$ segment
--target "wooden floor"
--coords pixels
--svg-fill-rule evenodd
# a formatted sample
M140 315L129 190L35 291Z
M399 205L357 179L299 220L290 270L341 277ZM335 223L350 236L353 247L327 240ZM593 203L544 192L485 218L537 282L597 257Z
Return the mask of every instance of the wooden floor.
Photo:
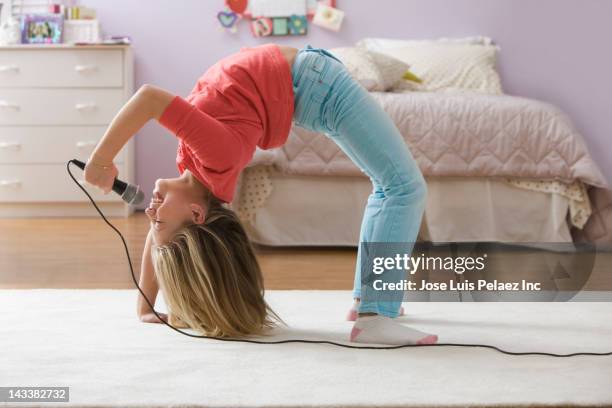
M0 288L133 288L123 246L118 236L102 220L95 218L57 218L53 219L0 219ZM311 248L307 249L293 248L280 249L257 247L258 256L264 275L266 289L352 289L356 250L348 249ZM148 222L143 213L139 212L127 219L112 217L111 222L122 232L128 245L136 275L139 271L144 241L148 230Z
M95 218L57 218L53 219L0 219L0 289L13 288L18 289L37 288L133 288L123 247L117 235L102 220ZM356 256L356 248L273 248L257 246L258 258L264 274L266 289L309 289L332 290L352 288ZM137 213L129 218L112 218L111 220L124 235L128 244L136 275L138 275L143 246L149 223L143 213ZM593 273L587 287L600 290L612 290L612 253L597 254ZM515 253L507 255L509 262L517 258ZM542 257L537 252L532 257Z

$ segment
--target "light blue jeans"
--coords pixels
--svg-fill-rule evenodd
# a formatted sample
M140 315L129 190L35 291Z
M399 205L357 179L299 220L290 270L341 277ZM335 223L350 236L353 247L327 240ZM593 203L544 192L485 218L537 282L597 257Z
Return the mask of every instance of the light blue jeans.
M366 90L352 78L340 61L326 50L308 46L298 52L292 70L295 101L294 124L309 130L323 133L333 140L343 151L371 180L374 189L368 198L360 230L360 244L357 257L353 296L361 299L359 313L375 313L390 317L397 317L403 297L401 292L390 297L365 296L365 290L371 291L371 285L367 288L365 276L362 282L362 258L365 257L362 243L403 243L407 254L411 254L420 226L424 209L427 187L419 168L397 127L382 108ZM391 279L393 275L383 273L375 278ZM372 272L364 269L364 275Z

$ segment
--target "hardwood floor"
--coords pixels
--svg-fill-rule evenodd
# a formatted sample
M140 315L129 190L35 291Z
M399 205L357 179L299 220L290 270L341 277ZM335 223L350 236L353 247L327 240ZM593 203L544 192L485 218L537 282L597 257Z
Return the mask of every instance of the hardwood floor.
M0 219L0 288L116 288L133 288L123 247L117 235L99 218L56 218L52 219ZM352 288L357 248L274 248L257 246L257 251L267 289L311 289L328 290ZM112 218L111 222L122 232L129 247L136 275L138 275L143 246L149 223L141 211L130 218ZM612 253L598 253L587 288L612 291ZM522 267L516 252L497 254L504 257L504 262L520 271ZM537 259L541 254L527 250L527 255Z
M99 218L56 218L52 219L0 219L0 288L133 288L123 247L117 235ZM352 287L356 250L348 248L339 249L321 248L267 248L258 246L257 250L267 289L348 289ZM138 275L144 242L148 228L148 222L143 213L139 212L127 219L112 217L111 222L122 232L128 245L136 275Z

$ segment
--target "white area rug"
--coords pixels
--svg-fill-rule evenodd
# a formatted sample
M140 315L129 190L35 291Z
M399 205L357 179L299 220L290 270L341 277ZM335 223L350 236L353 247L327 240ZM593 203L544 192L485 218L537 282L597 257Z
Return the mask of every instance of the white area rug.
M141 407L176 406L213 407L292 406L381 407L475 405L612 404L612 357L551 358L547 357L512 357L484 349L444 348L424 348L389 351L350 350L323 345L292 344L271 346L220 342L188 338L175 333L164 326L140 323L135 316L136 291L76 290L0 290L0 386L70 386L70 403L57 406ZM439 334L441 342L492 344L513 351L545 351L563 353L582 351L608 351L612 349L612 303L408 303L402 322ZM299 338L345 340L352 324L343 320L350 298L349 292L293 291L268 292L269 302L291 326L272 338Z

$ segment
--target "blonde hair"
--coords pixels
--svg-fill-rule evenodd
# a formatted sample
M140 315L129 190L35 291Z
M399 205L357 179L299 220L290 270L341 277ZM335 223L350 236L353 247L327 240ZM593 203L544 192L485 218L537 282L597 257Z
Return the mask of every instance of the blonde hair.
M265 301L263 279L254 249L240 221L235 213L220 202L214 199L210 201L204 224L189 225L178 231L168 244L157 247L153 254L155 273L165 298L169 310L169 314L189 327L206 335L218 337L236 337L262 334L282 320L278 317Z

